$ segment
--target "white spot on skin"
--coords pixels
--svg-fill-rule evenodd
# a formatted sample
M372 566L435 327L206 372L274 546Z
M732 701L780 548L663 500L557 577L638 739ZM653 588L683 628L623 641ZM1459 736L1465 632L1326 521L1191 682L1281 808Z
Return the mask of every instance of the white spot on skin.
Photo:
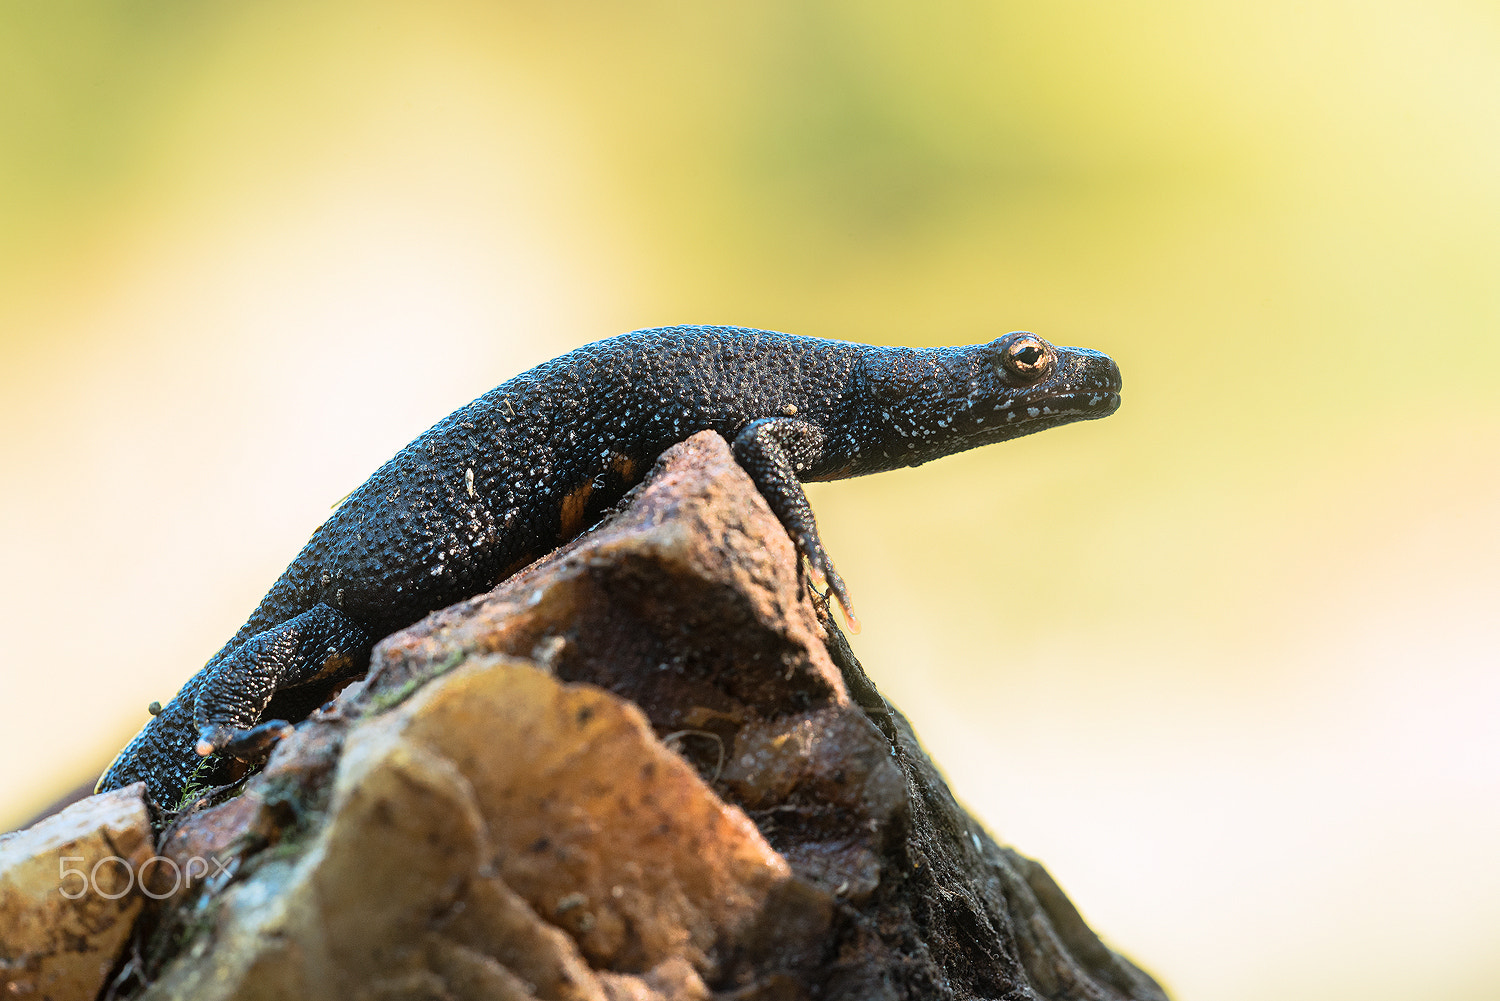
M466 488L468 496L472 498L477 496L475 485L475 477L473 468L466 468L465 473Z
M1034 407L1029 407L1031 408L1027 408L1027 412L1028 416L1034 418L1039 416L1040 412L1038 408Z

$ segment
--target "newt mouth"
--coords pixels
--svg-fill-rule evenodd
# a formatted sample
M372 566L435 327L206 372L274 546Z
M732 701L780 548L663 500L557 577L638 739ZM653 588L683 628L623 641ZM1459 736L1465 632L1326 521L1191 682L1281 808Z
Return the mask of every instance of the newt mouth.
M1118 391L1099 394L1090 394L1083 410L1095 416L1102 417L1111 415L1121 406L1121 395Z
M1010 412L1023 421L1045 421L1051 418L1090 419L1106 417L1114 413L1120 407L1121 397L1120 392L1102 391L1076 391L1042 397L1032 402L1022 402L1008 409L1007 420L1011 419Z

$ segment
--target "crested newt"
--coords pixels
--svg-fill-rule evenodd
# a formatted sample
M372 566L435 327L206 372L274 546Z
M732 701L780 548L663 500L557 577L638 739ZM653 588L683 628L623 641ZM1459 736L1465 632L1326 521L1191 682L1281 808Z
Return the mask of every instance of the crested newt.
M374 642L440 608L482 592L585 529L632 487L665 449L704 429L721 433L788 533L816 580L824 580L851 620L849 592L825 550L801 484L896 469L1080 420L1103 418L1119 407L1121 382L1115 362L1097 351L1055 346L1028 331L1014 331L984 344L920 349L878 346L727 326L679 326L636 331L588 344L515 377L450 415L405 447L344 500L313 535L237 633L123 749L98 782L98 792L144 779L153 800L171 807L205 763L221 776L236 758L252 758L316 707L331 683L364 672Z

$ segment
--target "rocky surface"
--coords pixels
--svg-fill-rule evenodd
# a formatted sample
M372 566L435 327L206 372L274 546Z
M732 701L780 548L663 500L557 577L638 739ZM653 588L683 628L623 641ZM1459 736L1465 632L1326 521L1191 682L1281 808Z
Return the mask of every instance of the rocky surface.
M904 720L870 686L839 631L801 585L791 544L719 437L705 433L670 451L652 475L604 524L489 593L435 614L378 646L369 676L297 729L233 798L181 815L162 833L160 852L184 870L211 863L211 875L151 905L106 989L151 998L522 998L606 1001L997 998L1160 999L1160 987L1095 937L1040 865L996 844L956 803Z
M144 784L136 784L80 802L24 830L0 836L0 991L9 998L91 998L98 994L112 968L116 966L146 899L136 882L143 869L149 879L155 867L145 865L153 855L152 824L143 798Z

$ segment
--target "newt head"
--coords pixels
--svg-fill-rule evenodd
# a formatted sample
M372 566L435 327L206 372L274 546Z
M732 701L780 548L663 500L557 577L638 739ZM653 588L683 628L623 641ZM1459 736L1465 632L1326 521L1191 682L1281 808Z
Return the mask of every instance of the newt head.
M966 409L975 410L980 417L987 404L994 413L1003 414L1003 423L1029 433L1072 421L1105 418L1120 406L1121 377L1116 363L1107 355L1087 348L1057 347L1029 331L1014 331L975 349L982 366L971 380L971 390ZM998 440L1018 435L984 435L986 440Z
M1106 354L1085 348L1057 347L1030 331L1013 331L984 344L915 350L893 349L868 358L864 374L884 460L858 472L918 464L986 444L1008 440L1065 424L1110 416L1120 405L1121 377L1115 362Z
M1117 365L1108 355L1086 348L1055 346L1030 331L1014 331L983 345L962 350L968 375L968 394L956 407L952 427L965 440L964 448L1020 437L1069 423L1108 417L1120 406L1121 377Z

